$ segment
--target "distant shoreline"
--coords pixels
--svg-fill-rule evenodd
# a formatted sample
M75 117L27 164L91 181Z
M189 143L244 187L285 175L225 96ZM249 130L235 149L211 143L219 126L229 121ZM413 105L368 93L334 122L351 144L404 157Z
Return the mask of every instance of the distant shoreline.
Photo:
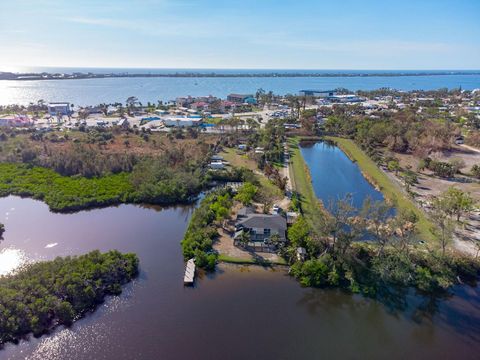
M264 78L277 77L281 78L304 77L332 78L341 77L404 77L427 76L470 75L480 76L480 71L476 72L454 71L422 72L386 72L382 73L361 73L357 72L345 73L333 73L281 72L247 73L230 73L208 72L190 72L154 73L130 73L126 72L118 73L86 73L82 72L66 73L50 73L46 72L38 73L22 73L0 72L0 80L30 81L47 80L70 80L91 79L114 78L159 78L163 77L192 78Z

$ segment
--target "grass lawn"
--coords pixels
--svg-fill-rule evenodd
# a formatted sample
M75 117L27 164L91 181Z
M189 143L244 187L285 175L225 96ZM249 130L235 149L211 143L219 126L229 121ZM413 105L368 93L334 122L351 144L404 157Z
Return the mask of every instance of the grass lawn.
M406 197L396 185L392 183L386 175L352 140L335 137L327 137L327 139L334 141L352 160L356 161L363 173L375 184L388 200L392 202L397 209L404 209L413 211L417 215L419 220L417 226L421 238L430 241L435 240L435 236L432 234L431 230L434 226L428 219L423 211L416 207L412 200Z
M287 265L286 261L283 259L278 260L280 261L273 261L265 260L264 262L260 262L256 260L253 258L238 258L223 254L219 254L218 260L221 262L234 264L245 265Z
M296 192L300 193L303 213L306 219L315 231L319 232L319 225L321 222L325 211L317 197L314 191L312 184L309 170L303 158L298 144L299 140L298 138L289 138L288 141L291 157L290 164L290 171L292 178L292 185Z
M210 117L212 118L208 118L204 119L204 122L208 124L215 124L215 125L220 123L223 119L222 117Z

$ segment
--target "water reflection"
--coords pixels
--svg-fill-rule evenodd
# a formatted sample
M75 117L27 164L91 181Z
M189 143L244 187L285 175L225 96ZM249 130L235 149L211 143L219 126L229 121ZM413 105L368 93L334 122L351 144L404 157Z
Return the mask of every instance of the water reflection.
M336 201L340 199L345 199L349 193L352 197L352 205L359 210L368 196L374 201L384 201L383 194L375 189L365 178L362 173L357 164L351 161L342 150L328 142L320 141L322 142L302 142L300 149L303 157L310 171L313 187L316 195L326 206L332 201Z
M247 266L220 266L216 274L200 274L195 288L185 289L182 284L184 264L179 243L187 225L191 207L163 208L159 212L133 205L128 205L66 215L49 212L45 204L33 200L10 197L0 199L0 214L15 206L19 215L8 219L6 238L2 244L7 249L20 249L33 259L51 259L57 256L81 254L97 248L103 251L115 248L121 251L137 253L140 259L140 277L125 287L121 296L108 298L104 304L68 329L60 328L38 339L33 337L17 345L9 344L0 353L2 359L170 359L216 359L220 358L241 359L252 357L267 359L291 358L300 359L320 356L327 358L474 358L480 349L479 290L465 287L454 289L454 296L424 302L413 293L392 293L384 296L388 301L380 302L336 290L304 289L282 269L276 270ZM48 249L44 246L54 243L59 244ZM388 303L396 305L389 310Z
M28 257L24 251L11 247L9 248L5 248L0 250L0 276L6 275L11 273L15 270L26 264L30 261Z

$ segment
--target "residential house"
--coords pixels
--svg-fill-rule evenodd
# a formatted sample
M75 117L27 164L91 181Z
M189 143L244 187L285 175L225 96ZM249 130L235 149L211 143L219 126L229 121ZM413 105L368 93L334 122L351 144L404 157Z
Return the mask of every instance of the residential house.
M187 97L177 97L175 101L176 106L179 108L181 107L188 108L190 105L191 104L195 102L195 100L193 97L189 96Z
M209 107L209 104L206 102L202 101L198 101L191 104L191 109L198 111L208 111Z
M222 101L220 102L218 110L222 113L223 113L230 110L235 109L238 104L234 102L230 101L226 100L228 101Z
M286 220L283 216L276 214L266 214L252 213L248 208L239 216L237 215L236 231L234 236L234 240L238 240L241 236L242 232L247 232L249 235L251 243L264 244L269 244L272 235L278 234L281 242L286 242L286 233L287 225Z
M26 115L16 115L13 117L4 116L6 117L0 117L0 126L21 127L29 126L33 123L31 119Z

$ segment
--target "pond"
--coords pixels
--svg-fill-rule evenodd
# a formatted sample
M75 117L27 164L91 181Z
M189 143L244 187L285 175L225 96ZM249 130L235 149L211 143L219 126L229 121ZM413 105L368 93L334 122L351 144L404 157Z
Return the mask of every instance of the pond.
M313 187L316 195L323 203L326 207L332 201L342 199L348 194L352 194L352 203L355 208L361 208L364 200L368 197L375 201L385 201L382 193L374 188L364 177L358 165L350 160L346 154L338 147L328 142L302 142L300 147L302 155L310 171Z
M195 288L184 288L182 283L184 264L179 243L185 231L193 207L154 208L126 205L69 214L51 213L45 204L29 199L8 197L0 199L0 221L6 224L5 238L0 244L0 252L22 253L21 259L42 260L65 255L82 254L94 249L106 250L113 249L136 252L140 259L141 272L139 278L125 287L122 296L110 298L93 313L78 321L69 329L59 328L51 334L21 342L18 346L10 343L0 353L0 359L238 359L253 358L276 359L347 358L392 359L399 358L477 358L480 350L480 323L479 288L456 288L454 297L439 301L426 301L409 294L409 307L403 312L394 312L382 303L337 291L302 288L282 270L221 265L216 274L198 277Z

